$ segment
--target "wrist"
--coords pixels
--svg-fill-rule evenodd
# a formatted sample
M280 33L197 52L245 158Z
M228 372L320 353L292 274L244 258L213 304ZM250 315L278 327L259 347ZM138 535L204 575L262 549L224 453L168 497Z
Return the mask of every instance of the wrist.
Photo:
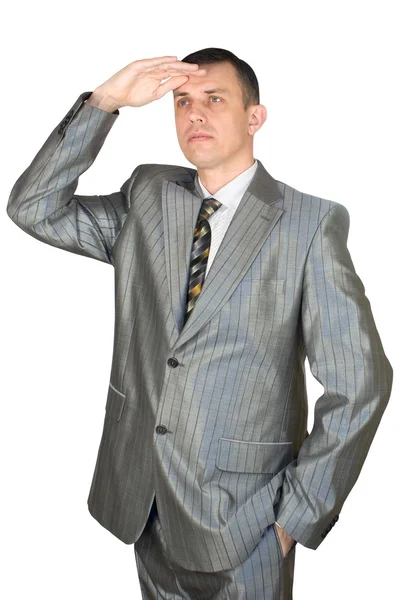
M88 106L93 106L107 112L113 113L113 112L118 109L122 107L118 105L104 93L100 90L94 90L85 102Z

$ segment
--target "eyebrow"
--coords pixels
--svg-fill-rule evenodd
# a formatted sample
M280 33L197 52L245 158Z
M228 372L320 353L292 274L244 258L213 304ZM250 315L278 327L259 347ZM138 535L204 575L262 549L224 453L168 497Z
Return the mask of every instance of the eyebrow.
M229 94L230 92L228 89L224 88L213 88L215 89L205 90L204 89L204 93L208 94L217 93L225 93ZM190 95L189 92L180 92L175 94L174 93L174 98L182 96L185 96Z

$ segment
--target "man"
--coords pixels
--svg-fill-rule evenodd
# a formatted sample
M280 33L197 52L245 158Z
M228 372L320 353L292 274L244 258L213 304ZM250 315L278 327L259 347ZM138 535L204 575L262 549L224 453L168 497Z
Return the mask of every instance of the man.
M362 283L355 270L347 246L350 214L342 204L303 193L273 178L253 155L253 137L266 120L266 108L260 104L257 77L249 65L225 49L207 48L178 61L174 55L134 61L93 91L81 94L12 189L6 212L21 229L44 243L111 264L115 270L115 336L104 426L88 501L89 511L103 526L128 545L133 543L143 598L292 599L296 542L316 550L338 520L343 503L356 482L390 396L393 370L385 354ZM165 95L171 90L179 145L194 169L174 165L140 164L116 194L85 196L75 194L79 177L94 161L123 106L140 107ZM308 405L303 366L307 355L313 376L324 386L324 393L317 401L312 432L306 431Z

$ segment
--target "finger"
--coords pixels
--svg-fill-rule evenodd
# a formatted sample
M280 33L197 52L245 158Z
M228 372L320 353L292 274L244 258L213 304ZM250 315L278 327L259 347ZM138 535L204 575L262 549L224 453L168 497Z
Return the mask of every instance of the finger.
M188 76L184 76L180 75L181 76L171 78L165 82L161 84L160 85L158 89L158 94L159 98L164 95L168 92L175 89L186 82L188 80Z
M171 76L179 75L204 76L206 73L206 69L200 69L196 71L181 70L177 70L166 68L161 68L157 69L154 69L148 72L157 77L161 77L165 78Z
M161 65L163 66L160 68L173 69L186 70L192 72L196 72L199 68L199 64L184 63L181 61L173 61L168 64L162 63L152 64L145 67L145 70L149 70L156 69Z

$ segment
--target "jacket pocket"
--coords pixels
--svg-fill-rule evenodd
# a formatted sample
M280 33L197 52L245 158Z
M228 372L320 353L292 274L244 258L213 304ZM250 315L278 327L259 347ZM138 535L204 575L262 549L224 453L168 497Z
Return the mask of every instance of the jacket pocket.
M269 473L274 474L278 472L293 460L293 452L292 441L278 442L256 442L220 437L218 441L218 450L216 462L216 466L222 470L249 473Z
M286 558L284 556L283 550L279 536L275 523L270 524L272 525L268 525L271 527L273 531L275 536L276 542L281 559L282 559Z
M106 406L105 405L106 416L118 422L121 418L125 403L126 399L126 395L121 392L116 388L115 388L110 381L108 392Z

